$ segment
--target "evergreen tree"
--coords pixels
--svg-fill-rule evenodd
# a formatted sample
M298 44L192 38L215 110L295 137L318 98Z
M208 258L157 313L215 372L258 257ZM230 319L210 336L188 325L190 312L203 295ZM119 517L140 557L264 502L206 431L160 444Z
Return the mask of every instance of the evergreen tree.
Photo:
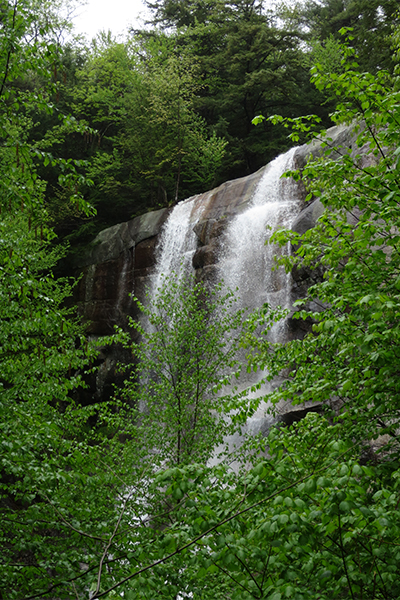
M198 1L193 19L186 14L186 3L172 2L149 3L149 7L154 9L154 23L158 23L176 36L181 52L190 54L197 62L202 88L197 95L195 105L196 109L214 131L228 141L225 158L219 173L219 181L248 174L255 171L288 147L289 143L283 130L273 130L265 123L265 133L256 132L251 121L257 113L272 114L279 112L288 116L300 115L309 110L311 106L326 119L327 115L319 106L321 98L309 84L307 61L304 57L300 32L283 22L261 2L248 1L232 2L214 2Z
M398 2L394 0L327 0L317 1L309 0L304 3L303 11L304 25L309 29L311 36L321 41L325 41L330 36L340 39L340 29L344 27L352 27L354 38L351 43L357 52L361 68L370 72L375 72L381 69L393 70L391 43L391 36L393 32L393 27L398 17Z

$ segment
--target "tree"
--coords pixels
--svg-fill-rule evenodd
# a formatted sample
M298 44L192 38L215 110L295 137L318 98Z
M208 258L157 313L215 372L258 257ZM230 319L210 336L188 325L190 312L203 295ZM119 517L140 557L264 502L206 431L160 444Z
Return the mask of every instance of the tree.
M118 43L109 36L99 36L85 54L83 64L75 70L72 84L68 81L61 86L60 98L79 120L91 129L90 135L72 137L63 127L57 127L58 140L50 140L66 158L74 153L91 163L86 172L95 185L85 190L86 196L97 209L97 216L90 221L83 219L79 222L66 219L60 226L75 245L79 235L81 242L105 227L131 218L148 210L165 206L211 187L224 154L225 141L213 133L194 109L194 99L201 85L198 80L196 62L189 56L179 54L174 47L175 41L161 34L137 37L125 43Z
M280 18L262 2L245 1L235 2L209 2L202 0L192 3L190 14L187 3L164 1L147 3L154 12L153 23L157 23L168 32L169 37L175 36L177 47L181 53L192 57L196 61L198 76L202 85L195 97L195 109L218 136L223 136L228 142L224 159L218 174L218 182L252 173L290 145L284 130L274 129L265 124L265 132L256 131L251 122L257 113L272 114L279 111L288 116L300 115L309 110L311 105L326 118L326 112L321 107L321 96L309 83L307 61L303 51L303 35L288 21Z
M192 573L193 595L200 598L217 597L281 599L285 597L299 600L307 598L348 598L371 597L393 599L398 596L398 566L399 536L397 502L397 480L399 472L394 465L384 467L362 466L357 458L357 449L341 439L341 426L330 426L323 418L311 413L300 423L288 429L273 429L265 442L269 449L268 460L258 458L254 467L239 476L224 470L199 473L171 471L161 481L173 495L177 489L187 490L176 515L189 529L191 543L187 543L185 560L178 553L172 557L171 571L187 568ZM213 481L213 486L202 490L205 477ZM175 548L185 547L176 540ZM194 488L189 485L194 479L197 484Z
M74 284L66 279L55 281L52 271L63 251L53 245L54 234L49 226L45 198L46 182L39 174L39 170L52 166L58 169L60 185L68 192L68 200L80 211L90 212L90 208L78 192L83 179L76 161L59 159L28 139L38 115L55 111L52 99L56 93L53 75L59 60L60 47L54 39L51 19L43 23L35 3L22 1L4 4L0 46L0 62L3 68L0 86L0 187L1 193L0 240L0 316L2 325L0 335L0 401L1 425L0 492L1 530L0 593L2 598L16 598L48 592L68 574L72 577L81 571L76 558L85 552L79 552L79 539L87 552L87 538L69 523L66 507L82 496L70 496L70 481L82 482L86 466L94 473L89 459L84 468L82 461L94 452L93 439L87 444L87 424L95 409L82 409L73 402L74 391L82 382L82 371L94 355L94 351L86 348L83 328L65 305ZM70 115L59 115L63 121L73 123ZM67 586L63 597L71 594L72 584ZM77 537L72 544L66 532ZM35 86L30 85L32 76L37 78ZM92 513L91 527L98 517Z
M1 60L5 70L1 90L1 191L0 314L2 321L0 359L1 425L0 488L1 536L0 587L5 598L86 596L89 588L97 589L102 580L111 585L126 568L128 559L143 560L132 549L136 539L147 551L158 538L158 531L148 526L152 519L143 512L152 503L157 506L154 496L143 496L147 484L149 463L137 464L138 453L130 431L135 432L134 413L124 402L84 406L79 404L75 389L84 383L84 371L95 357L95 349L88 345L81 326L66 307L73 282L66 279L55 280L52 271L63 252L54 246L54 234L50 228L45 173L48 168L55 169L66 199L79 210L90 214L90 208L78 191L88 184L81 172L84 162L67 157L58 158L53 151L65 134L92 135L93 131L69 115L63 115L53 103L59 86L54 80L54 69L59 64L60 46L51 44L51 30L41 29L33 6L27 1L7 7L3 28ZM60 116L61 127L41 138L34 130L36 119L45 112ZM30 38L30 27L40 33Z
M154 48L157 52L146 65L144 80L146 91L146 97L141 99L142 103L141 110L136 114L132 111L132 119L126 123L125 148L133 155L138 154L138 164L142 178L161 189L165 196L164 202L168 199L175 202L212 186L215 181L215 176L224 155L225 141L209 131L205 121L194 109L196 95L201 87L197 63L190 56L171 47L174 40L170 40L164 49L162 38ZM167 56L161 60L157 55L167 51Z
M0 86L0 130L3 142L1 147L2 167L2 190L1 203L4 209L10 212L19 207L30 216L30 222L43 226L48 220L45 198L46 192L46 177L52 169L55 173L58 189L63 191L64 201L72 206L77 214L92 214L92 209L80 192L83 186L90 185L90 180L84 177L82 170L84 163L71 157L65 158L52 155L53 148L46 138L36 139L37 121L53 114L59 124L70 133L83 134L88 131L69 114L65 114L56 107L59 85L57 74L62 52L58 39L63 22L50 20L50 11L47 16L47 25L42 23L43 16L40 11L36 12L37 4L27 1L7 3L2 26L2 34L0 42L0 58L3 76ZM54 132L47 131L49 137L54 140Z
M329 0L317 1L311 0L305 2L301 11L303 15L304 24L310 31L310 35L322 42L328 39L331 35L340 40L340 30L344 27L352 27L354 38L351 43L358 53L361 68L370 72L375 72L381 69L392 70L393 66L392 59L391 43L392 27L397 18L398 4L395 0Z
M61 498L69 492L70 481L83 476L81 461L90 448L85 445L85 421L90 417L90 411L85 415L73 401L74 390L83 384L82 373L94 352L87 351L82 327L73 319L71 310L65 308L64 303L71 293L71 283L66 280L55 280L50 272L61 252L51 247L48 230L38 231L28 223L29 216L17 212L3 215L0 222L1 241L0 266L2 275L0 290L0 316L2 324L0 336L0 415L1 429L0 488L1 536L0 587L5 598L16 598L42 591L67 574L76 573L74 565L79 554L79 537L62 520L68 520L67 512L60 507ZM72 536L77 538L68 551ZM64 544L66 531L71 534Z
M267 438L258 444L258 451L268 448L268 459L256 455L243 471L236 473L223 464L213 467L196 464L172 468L158 474L153 485L153 493L157 491L171 504L168 518L173 520L149 546L143 546L142 563L132 563L126 576L93 597L110 598L113 591L130 598L151 598L155 589L164 599L190 593L195 598L235 598L279 600L285 597L300 600L318 597L322 599L370 597L394 600L398 595L399 556L398 461L367 466L360 461L360 447L342 439L342 425L331 425L320 415L309 413L305 419L289 428L272 428Z
M399 93L390 74L382 72L378 77L355 71L354 50L342 46L344 73L327 73L316 65L312 75L317 85L332 90L341 98L335 114L336 122L362 122L355 150L332 149L328 137L325 156L310 161L302 171L288 174L303 179L311 193L322 201L326 209L315 228L300 236L294 232L279 232L273 237L282 244L290 241L298 249L292 256L280 259L289 268L302 268L304 274L324 273L310 288L294 317L312 323L312 331L302 339L279 345L264 344L264 350L255 352L253 366L269 369L270 375L285 370L287 381L268 397L273 402L284 399L299 403L312 400L328 407L327 418L312 413L292 428L275 428L266 439L249 441L248 460L254 467L236 475L223 464L216 468L193 466L170 469L156 479L155 484L179 501L174 516L174 527L165 531L165 554L157 561L135 566L127 577L110 588L136 595L142 575L173 577L174 593L191 592L194 597L265 598L271 600L317 598L375 598L394 599L398 597L399 533L398 506L399 453L398 442L399 396L398 384L399 313L398 200ZM294 127L307 128L309 121L292 120ZM357 150L368 145L368 161ZM308 303L319 304L319 310L311 310ZM259 455L268 449L268 460ZM165 563L165 570L156 571Z
M141 460L150 460L154 468L205 462L212 457L216 447L223 444L225 436L230 432L236 431L252 408L245 392L237 393L233 383L239 376L241 365L239 351L246 336L250 334L253 321L245 317L245 310L235 310L236 299L231 291L222 296L220 286L210 292L202 283L195 283L188 276L166 277L146 306L136 301L146 317L145 326L132 320L131 325L140 335L140 341L131 347L137 365L131 380L124 393L138 408L138 427L135 436L138 451L143 453ZM269 315L268 329L280 313L276 312Z
M149 9L153 11L154 16L151 22L155 24L160 24L163 29L178 27L179 28L193 26L200 23L204 24L210 21L213 13L218 5L218 1L214 0L206 2L202 0L191 0L188 2L182 2L174 0L146 0L146 4Z
M3 314L11 325L2 332L2 491L1 504L3 552L0 573L2 589L11 590L6 598L57 597L86 597L89 587L95 596L126 577L132 568L162 559L169 544L165 533L180 527L175 515L182 495L178 487L171 496L160 483L167 468L197 470L202 481L204 465L226 433L239 430L252 406L243 393L232 395L231 385L238 368L237 352L244 336L255 330L252 319L243 325L243 311L231 314L235 302L231 293L222 299L199 284L190 287L187 280L165 280L156 298L153 311L143 308L153 328L150 332L135 324L145 338L131 347L134 355L139 361L135 376L127 385L121 398L101 405L81 406L74 398L74 390L81 380L82 366L90 360L84 348L75 346L80 330L60 305L68 291L64 281L56 282L44 275L39 279L35 274L49 268L53 258L49 253L47 243L35 237L34 229L21 239L21 229L14 233L10 220L3 224L14 250L4 247L3 268L12 283L1 297ZM192 575L186 572L183 578L161 566L142 593L150 596L162 581L168 580L172 586L189 585ZM13 247L18 233L20 254ZM269 326L279 317L277 313L270 315Z
M286 262L288 268L324 269L324 278L310 287L302 309L294 316L301 319L312 318L314 332L301 341L295 341L282 349L281 359L276 355L277 365L297 364L292 377L281 392L284 397L293 399L301 391L301 398L324 402L333 398L341 405L344 419L349 419L349 435L364 439L373 438L382 433L390 435L396 440L396 425L399 415L397 357L399 350L397 320L399 263L396 249L398 242L398 160L395 151L398 141L398 93L388 73L381 72L378 77L354 71L354 58L349 48L345 74L323 73L317 65L312 73L317 86L326 87L342 98L334 117L337 122L350 122L355 119L365 123L358 137L357 148L367 145L375 158L366 163L356 152L341 152L341 160L334 161L330 156L329 140L327 144L327 157L308 163L301 176L309 187L311 197L318 197L327 209L314 229L301 236L291 232L277 234L276 239L300 245L300 250ZM318 312L307 310L308 303L314 300L321 306ZM309 365L310 355L316 358Z

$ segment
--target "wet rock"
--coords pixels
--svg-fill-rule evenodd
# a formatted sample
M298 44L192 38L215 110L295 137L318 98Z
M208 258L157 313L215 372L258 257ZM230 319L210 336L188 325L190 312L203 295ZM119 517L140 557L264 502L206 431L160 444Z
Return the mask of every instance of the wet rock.
M205 246L200 247L195 253L192 260L193 268L196 269L202 268L209 265L213 265L217 263L219 254L219 248L218 244L214 242L209 244Z
M115 225L100 232L93 241L80 256L76 257L74 266L81 269L89 265L100 263L115 259L123 252L135 246L144 240L158 235L171 210L170 208L164 208L159 210L146 213L130 221Z
M137 312L132 297L132 293L143 301L150 284L157 257L156 249L163 226L171 211L169 207L141 216L102 231L76 261L76 267L83 274L77 289L76 300L91 335L101 336L111 334L115 324L126 327L128 315L135 316ZM218 267L223 249L224 233L231 222L248 208L259 183L271 166L267 165L252 175L224 183L217 188L196 196L189 222L196 236L197 247L191 260L196 273L196 279L212 286L219 280ZM293 230L302 234L314 226L324 210L319 199L305 205L306 192L302 183L297 183L292 190L296 205L300 211L292 225ZM340 126L327 131L331 140L328 144L340 146L339 152L331 151L337 158L349 148L353 155L366 153L361 160L366 164L372 160L367 148L359 149L355 144L355 128ZM291 297L295 299L304 297L311 282L323 274L305 269L293 269ZM321 142L316 141L297 149L294 155L294 168L303 168L310 154L318 157L328 150ZM285 287L287 279L283 271L277 270L270 276L265 291L265 297L280 293ZM289 317L287 328L289 339L304 336L311 325ZM115 365L115 356L107 355L102 373L112 373ZM248 268L248 277L261 277L256 269ZM99 380L103 389L107 388L110 375ZM356 222L359 215L354 213L348 217Z
M312 202L312 203L305 207L295 220L292 225L292 230L302 235L308 230L314 227L318 219L324 212L324 208L321 202L317 199Z

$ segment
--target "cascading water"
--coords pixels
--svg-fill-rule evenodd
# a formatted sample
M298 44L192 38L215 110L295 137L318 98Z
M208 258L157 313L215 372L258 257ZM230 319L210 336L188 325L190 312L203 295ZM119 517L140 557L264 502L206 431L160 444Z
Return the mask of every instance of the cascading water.
M194 196L177 204L174 208L166 222L161 233L160 240L156 253L156 266L155 271L152 277L151 286L152 293L155 293L162 284L163 277L169 276L174 272L176 273L189 272L193 270L192 263L192 258L196 249L197 239L193 229L194 225L200 217L204 207L200 205L196 202L198 196Z
M267 242L271 234L279 229L289 229L301 208L296 187L291 179L282 178L282 174L292 167L296 148L294 148L279 156L268 165L246 210L234 218L228 226L221 242L220 258L218 264L219 277L225 287L234 291L239 298L239 307L251 309L259 308L267 303L271 309L278 308L289 309L291 305L291 278L282 267L273 270L275 256L285 250ZM249 420L246 426L248 432L255 433L267 429L273 420L265 417L266 405L262 402L257 411ZM278 321L269 333L270 341L286 341L286 325L284 321ZM242 389L259 382L267 373L259 372L244 376L240 383ZM259 390L252 395L264 396L271 388L271 384L264 383ZM238 442L239 436L235 436L228 444L232 447Z
M298 201L293 193L293 185L290 179L281 179L282 173L289 169L296 149L295 148L277 158L268 165L250 203L245 211L234 218L227 228L222 242L218 269L220 278L228 288L238 291L242 306L249 308L257 308L267 303L273 308L277 306L288 307L290 303L290 277L279 269L273 271L274 257L279 249L273 245L265 244L269 236L279 228L289 228L298 211Z
M279 228L289 228L301 208L295 183L288 179L282 179L282 174L293 166L295 148L277 158L268 165L252 196L245 209L228 223L219 241L218 261L216 266L217 280L224 282L222 287L232 289L239 298L236 308L242 307L252 309L262 307L266 302L272 309L280 306L288 309L291 303L290 284L290 276L285 273L283 268L272 270L275 254L283 250L274 245L266 244L268 237ZM163 228L157 254L157 263L151 286L153 295L162 284L163 278L169 276L173 272L193 272L192 259L198 245L198 240L193 229L212 200L211 196L203 195L187 199L175 206ZM265 417L265 405L260 405L259 409L247 424L247 431L254 432L266 429L272 420ZM273 340L285 341L285 324L281 322L274 327L270 334ZM256 382L254 376L239 383L244 388ZM259 395L267 393L266 383L260 390ZM228 444L232 446L239 440L231 439Z

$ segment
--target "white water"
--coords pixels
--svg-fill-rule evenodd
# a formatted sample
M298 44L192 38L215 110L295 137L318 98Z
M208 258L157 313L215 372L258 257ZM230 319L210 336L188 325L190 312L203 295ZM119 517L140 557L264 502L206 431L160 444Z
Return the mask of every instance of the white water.
M198 196L194 196L181 202L176 205L165 223L161 233L159 245L156 254L156 266L155 271L152 277L151 288L153 293L162 286L163 277L173 274L193 272L192 262L192 258L197 246L197 239L193 229L194 225L199 219L204 209L197 201Z
M218 265L219 279L227 289L233 290L238 298L240 308L255 309L267 304L272 310L278 308L287 309L291 308L291 276L285 272L283 267L277 267L275 260L277 256L290 251L289 247L281 248L275 244L268 243L270 236L279 229L289 229L299 210L299 201L296 186L292 180L281 177L283 173L292 167L296 147L279 156L268 165L246 209L234 218L228 226L223 237ZM286 321L278 321L269 333L269 341L284 341L286 334ZM255 383L250 377L245 383ZM258 375L255 381L260 381Z
M293 183L289 180L281 178L282 173L291 167L296 148L278 157L268 165L248 207L242 214L237 215L229 225L223 239L221 256L218 264L220 278L228 288L238 291L242 306L249 308L261 307L266 302L274 308L278 306L286 307L290 306L290 278L281 268L273 272L274 257L280 249L273 245L266 243L271 234L279 228L289 228L298 211L298 202L293 191Z
M266 302L272 309L278 307L287 308L291 307L291 280L282 267L276 270L272 270L275 255L285 250L266 242L273 232L281 228L289 228L299 211L300 206L294 183L290 180L281 178L282 174L293 166L295 148L278 157L267 166L251 200L244 211L236 216L228 225L222 237L217 268L218 277L225 287L234 290L239 299L239 306L251 309L262 307ZM193 229L205 208L203 194L201 202L197 202L197 195L176 205L164 226L158 251L156 271L152 278L152 289L153 293L161 286L164 277L173 273L184 273L193 272L192 259L198 243ZM258 410L248 422L246 428L249 433L267 430L273 419L265 415L266 405L261 403ZM284 322L279 322L270 333L271 341L284 341L286 336L286 327ZM251 376L239 384L244 388L260 380L264 374L258 373L256 377ZM241 440L239 435L227 441L231 448ZM256 395L263 395L270 390L269 384L265 384Z
M221 246L221 252L218 265L219 277L226 288L233 290L240 300L239 307L251 309L260 308L266 303L273 309L280 307L288 310L291 306L291 276L281 267L274 269L276 255L289 251L289 247L281 248L276 245L267 243L270 236L277 230L290 228L300 209L300 204L294 181L282 177L283 173L293 167L293 160L296 148L294 148L279 156L268 165L246 210L235 217L227 227ZM243 432L253 435L261 431L266 433L275 419L266 414L267 406L262 400L255 414L249 419ZM269 334L268 339L273 342L278 341L283 342L287 337L286 324L284 320L275 324ZM245 374L239 383L239 389L244 389L261 381L268 374L259 371L255 374ZM260 390L249 393L249 398L261 397L271 391L271 383L262 383ZM238 434L225 441L230 450L241 444L242 436Z

